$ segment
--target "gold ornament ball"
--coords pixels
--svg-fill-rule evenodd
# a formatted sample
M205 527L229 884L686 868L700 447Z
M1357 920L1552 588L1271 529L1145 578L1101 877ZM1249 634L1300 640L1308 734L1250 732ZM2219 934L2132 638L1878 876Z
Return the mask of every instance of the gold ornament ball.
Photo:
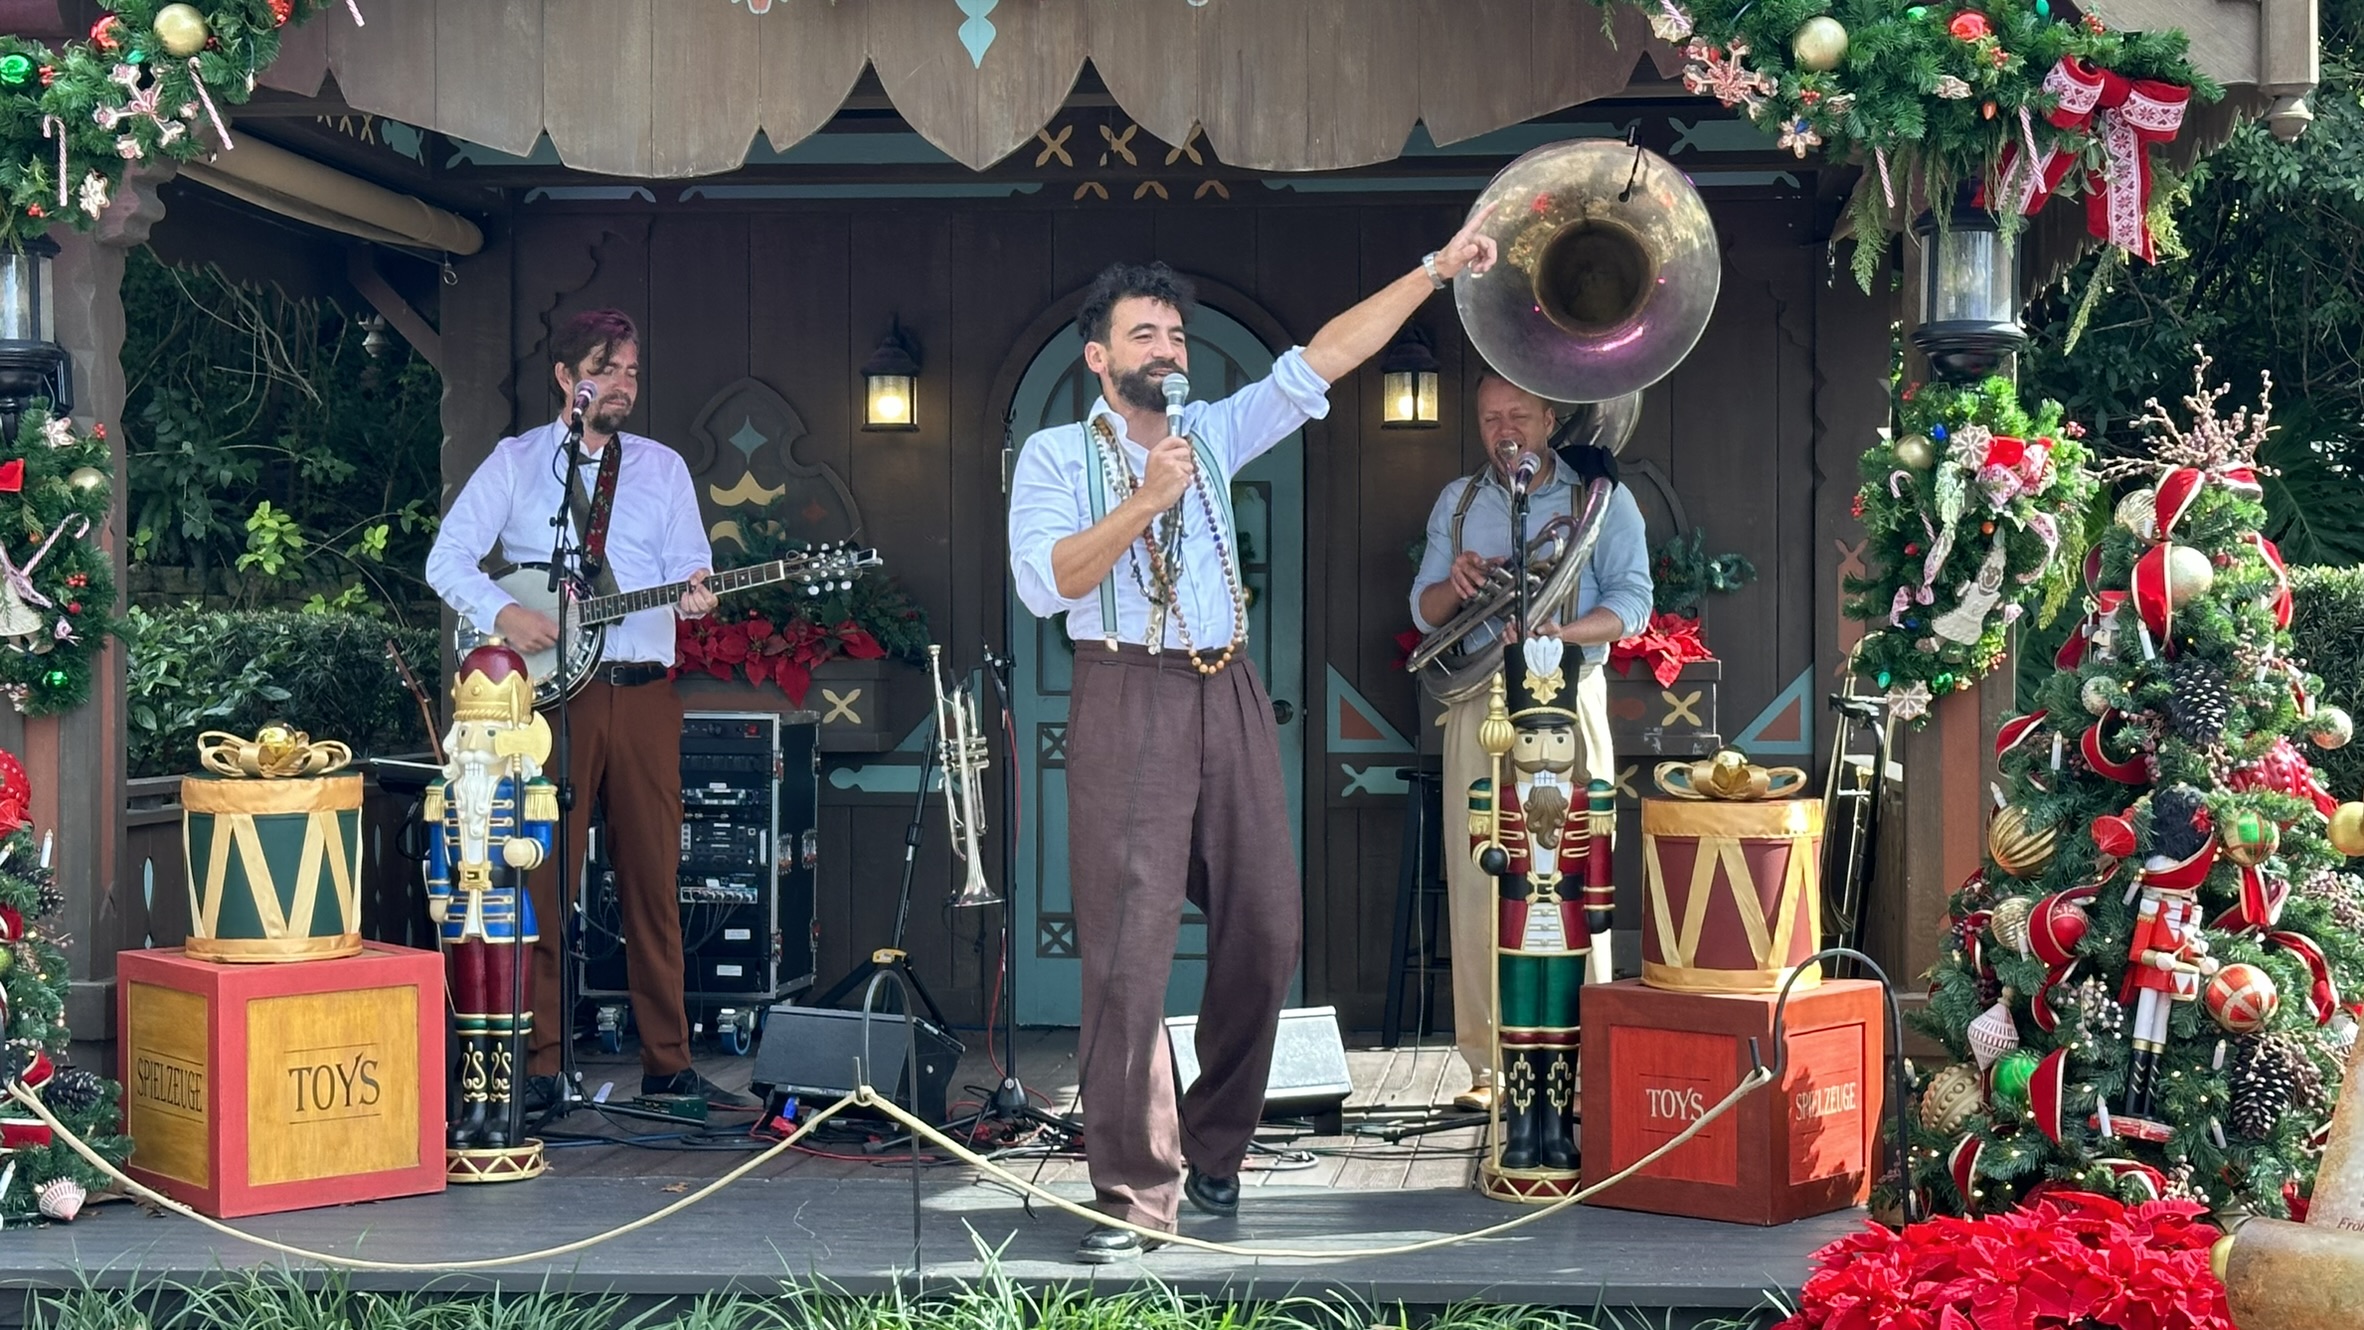
M1934 444L1926 435L1912 433L1897 441L1894 450L1897 459L1903 466L1915 470L1927 470L1935 464L1936 456Z
M2032 897L2007 897L1992 908L1989 922L1992 933L1998 941L2018 954L2027 955L2029 943L2029 925L2035 903Z
M1979 1072L1970 1065L1957 1063L1947 1066L1935 1074L1922 1094L1919 1113L1922 1126L1933 1133L1950 1136L1960 1129L1980 1108L1982 1097Z
M1989 854L1998 868L2015 878L2030 879L2041 875L2049 865L2057 848L2058 832L2056 827L2033 828L2024 808L2014 804L1997 813L1990 824L1987 838Z
M2310 721L2310 739L2317 746L2326 750L2335 750L2346 746L2353 738L2353 723L2348 713L2338 707L2319 707Z
M2166 558L2166 593L2171 608L2180 609L2207 593L2212 587L2215 569L2207 555L2193 547L2174 545L2169 548Z
M1837 68L1849 49L1849 34L1841 23L1829 16L1817 16L1806 21L1793 35L1791 46L1793 56L1800 69L1815 73L1825 73Z
M293 755L302 740L292 728L282 723L271 723L259 728L255 741L257 757L265 767L273 766Z
M203 50L211 35L204 17L192 4L173 2L158 11L153 22L154 30L160 43L169 55L182 59L196 55Z
M94 491L106 485L108 481L107 473L95 467L86 466L77 468L68 475L68 483L76 490L87 492Z
M2156 495L2151 488L2142 488L2129 493L2119 500L2114 509L2114 520L2138 539L2154 543L2158 538L2156 524Z
M2364 857L2364 802L2350 802L2339 805L2329 822L2327 836L2334 848L2341 854L2351 858Z

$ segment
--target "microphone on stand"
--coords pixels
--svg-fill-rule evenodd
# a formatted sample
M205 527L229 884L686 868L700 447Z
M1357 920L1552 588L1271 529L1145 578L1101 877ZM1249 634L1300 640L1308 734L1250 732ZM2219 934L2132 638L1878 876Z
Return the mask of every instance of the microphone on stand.
M1527 452L1522 457L1513 474L1513 491L1522 497L1528 494L1538 472L1540 463L1540 454L1536 452Z
M1180 437L1183 432L1183 410L1190 388L1186 375L1177 370L1166 375L1162 382L1162 388L1165 399L1169 436Z
M577 384L572 397L570 427L579 431L582 427L584 414L598 397L598 386L594 381L587 379Z

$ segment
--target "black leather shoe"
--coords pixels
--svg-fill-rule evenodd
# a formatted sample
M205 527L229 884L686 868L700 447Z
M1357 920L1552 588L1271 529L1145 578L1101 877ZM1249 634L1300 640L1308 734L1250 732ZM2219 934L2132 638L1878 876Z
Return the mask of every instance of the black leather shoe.
M1237 1177L1219 1178L1191 1166L1187 1172L1184 1188L1185 1196L1196 1209L1211 1216L1226 1218L1235 1217L1238 1212L1240 1189Z
M1137 1258L1166 1244L1165 1240L1144 1238L1130 1231L1096 1225L1079 1243L1075 1259L1087 1264L1105 1264L1127 1259Z

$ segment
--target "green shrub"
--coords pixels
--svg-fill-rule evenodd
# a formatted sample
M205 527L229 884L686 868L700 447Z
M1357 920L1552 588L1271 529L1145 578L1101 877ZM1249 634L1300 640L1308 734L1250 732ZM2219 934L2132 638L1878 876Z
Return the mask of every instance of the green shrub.
M2341 707L2354 716L2364 716L2364 567L2298 567L2291 570L2295 608L2292 629L2294 655L2323 680L2322 703ZM2307 756L2323 772L2332 792L2342 800L2364 799L2364 743L2353 743L2336 751L2312 750Z
M121 635L127 649L129 770L133 778L179 774L195 769L195 741L201 731L218 729L250 736L266 721L281 720L319 739L343 740L360 756L423 752L428 748L423 720L386 650L391 640L431 690L440 672L439 644L434 630L400 628L364 614L249 610L210 610L192 606L155 611L133 607Z

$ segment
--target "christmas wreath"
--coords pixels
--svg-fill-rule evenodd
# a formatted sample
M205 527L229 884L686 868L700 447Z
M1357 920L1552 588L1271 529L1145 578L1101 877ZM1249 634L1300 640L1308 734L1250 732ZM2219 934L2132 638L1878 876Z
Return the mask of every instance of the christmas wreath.
M2153 256L2149 220L2155 198L2149 146L2175 138L2190 100L2215 101L2222 91L2189 62L2183 33L2114 33L2090 12L2073 18L2050 0L1971 0L1903 6L1867 0L1620 0L1645 11L1660 39L1686 43L1685 87L1739 109L1801 159L1813 150L1862 163L1868 176L1855 198L1856 235L1868 239L1899 228L1914 199L1951 199L1958 184L1974 185L2008 225L2041 209L2053 193L2085 193L2091 233L2147 260ZM1867 292L1882 246L1858 243L1854 267Z
M110 557L95 538L109 516L111 453L101 426L84 435L68 419L36 411L26 413L17 438L0 448L0 688L23 714L40 715L71 711L88 699L96 653L113 630L115 593Z
M0 214L0 241L14 248L60 220L84 229L105 211L129 164L153 158L193 159L230 142L219 106L246 102L259 73L278 55L281 27L303 21L334 0L210 0L204 5L125 0L95 23L88 39L66 43L60 51L15 35L0 34L0 193L8 205ZM199 127L210 127L217 142L206 141ZM345 0L358 23L357 0Z
M2073 571L2061 548L2082 549L2083 514L2097 492L2076 427L2051 400L2024 410L2010 381L1996 376L1974 385L1925 384L1906 387L1897 398L1898 427L1866 453L1854 510L1867 532L1866 558L1876 576L1848 579L1848 615L1873 625L1856 648L1854 671L1887 693L1891 714L1917 724L1937 695L1970 686L2001 662L2006 628L2035 603L2046 621L2068 600Z

